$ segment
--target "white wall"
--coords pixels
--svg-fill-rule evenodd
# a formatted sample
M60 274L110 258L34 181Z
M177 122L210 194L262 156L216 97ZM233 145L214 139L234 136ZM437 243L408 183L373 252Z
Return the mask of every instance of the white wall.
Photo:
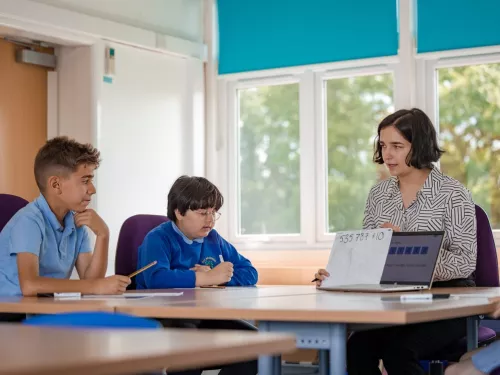
M63 45L92 45L97 41L105 40L157 51L204 60L206 56L206 47L203 42L203 0L4 0L0 0L0 25L39 35L39 40L57 40Z
M96 122L94 117L96 113L94 109L95 104L92 95L94 83L93 81L92 60L92 46L81 46L79 47L70 47L58 48L56 52L57 56L57 71L58 77L57 81L58 103L58 134L72 137L83 143L91 143L95 142L94 130Z
M167 193L174 180L182 174L204 175L204 136L204 95L203 62L196 60L176 57L113 43L105 43L101 41L91 46L63 47L58 50L58 134L71 136L81 142L91 142L101 151L102 163L96 174L97 193L93 200L92 205L106 222L111 232L108 274L113 274L116 245L121 224L129 217L138 213L166 215ZM104 83L104 51L107 46L115 48L115 75L112 83Z
M33 1L80 13L113 21L189 40L195 42L203 42L203 0L33 0Z
M195 145L202 144L204 135L199 133L199 128L203 129L203 120L196 115L204 110L198 98L203 96L203 66L201 62L191 61L120 45L112 44L116 51L116 74L111 84L102 82L98 101L99 117L95 142L101 153L103 161L97 173L96 208L111 230L109 274L114 272L114 256L119 230L124 221L130 216L141 213L166 215L167 193L174 180L182 174L200 173L200 154L205 150L195 149Z

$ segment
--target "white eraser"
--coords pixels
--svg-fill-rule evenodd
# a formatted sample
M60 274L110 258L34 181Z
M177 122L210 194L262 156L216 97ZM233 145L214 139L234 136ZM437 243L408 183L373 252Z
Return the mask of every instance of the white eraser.
M409 294L407 295L401 295L400 297L401 301L416 300L431 300L433 299L433 295L431 294Z
M81 298L81 293L79 292L69 292L67 293L54 293L54 297L57 298Z

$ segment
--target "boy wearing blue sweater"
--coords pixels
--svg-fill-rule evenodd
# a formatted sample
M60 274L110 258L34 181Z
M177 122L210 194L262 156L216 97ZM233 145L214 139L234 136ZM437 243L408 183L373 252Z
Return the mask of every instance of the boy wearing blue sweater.
M139 249L138 258L138 269L154 261L158 262L157 266L151 268L138 275L136 280L138 289L187 288L212 285L245 286L255 285L258 279L257 272L248 259L239 254L235 248L217 233L214 228L215 222L220 216L219 210L223 204L223 198L217 187L205 178L182 176L173 185L168 195L168 209L167 214L170 221L161 225L149 232Z
M216 220L220 217L219 210L223 204L223 198L217 187L205 178L182 176L175 181L168 195L168 207L167 214L170 221L160 225L148 233L138 251L138 269L156 260L157 265L137 275L137 289L188 288L224 284L230 286L250 286L256 284L258 278L256 270L246 258L240 255L234 247L218 234L214 227ZM164 325L178 327L194 327L202 329L225 329L256 330L253 326L241 321L223 321L205 320L200 322L192 321L163 321ZM257 361L250 361L223 366L218 375L257 375ZM177 373L185 375L200 375L202 370L198 369Z

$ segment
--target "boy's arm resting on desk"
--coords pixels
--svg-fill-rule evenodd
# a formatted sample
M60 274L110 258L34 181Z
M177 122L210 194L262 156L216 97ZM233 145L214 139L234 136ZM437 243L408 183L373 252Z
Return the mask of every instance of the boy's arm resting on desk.
M90 209L75 215L75 223L78 227L85 226L83 232L83 237L79 247L76 268L79 275L80 279L91 279L104 278L106 273L108 261L109 235L109 230L106 224L94 210ZM93 253L92 251L88 231L89 229L93 231L96 236L96 240Z
M217 267L208 271L203 269L196 271L189 269L173 269L171 260L174 250L171 243L159 233L152 233L147 235L139 250L139 268L157 260L157 265L145 271L137 277L142 278L144 286L148 289L181 288L192 288L196 286L207 286L217 284L222 284L228 281L230 277L225 277L227 267Z
M125 292L126 288L130 283L130 279L125 276L114 275L109 277L90 280L79 280L61 279L39 276L39 259L37 255L27 252L20 252L16 254L20 286L23 296L36 296L37 294L52 293L79 292L83 294L121 294Z
M139 268L157 260L157 265L146 270L141 274L147 289L189 288L197 287L197 273L191 270L175 270L171 269L171 255L172 251L170 243L160 235L155 233L150 233L145 239L139 250Z
M157 265L143 272L145 282L147 289L158 289L181 288L192 288L196 286L196 272L189 270L171 270L168 265L161 261L158 261Z
M76 292L87 294L92 294L92 282L89 280L80 280L58 279L39 276L39 259L37 255L27 252L20 252L16 254L19 278L19 282L23 296L35 296L42 293Z
M248 286L257 284L258 278L258 272L253 266L250 261L237 252L236 248L219 235L219 239L223 257L224 257L224 260L232 263L234 267L234 271L233 276L227 284L229 286Z
M16 260L18 272L19 283L23 296L35 296L40 293L78 292L86 294L119 294L124 292L130 281L127 277L121 276L114 276L104 279L104 278L92 280L76 280L49 278L40 276L39 256L42 243L42 230L32 218L26 217L19 220L12 229L10 239L10 256L16 256Z

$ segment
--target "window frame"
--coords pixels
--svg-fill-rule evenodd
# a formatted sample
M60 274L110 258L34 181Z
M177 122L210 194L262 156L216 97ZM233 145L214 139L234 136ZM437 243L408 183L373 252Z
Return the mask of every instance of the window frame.
M233 74L218 76L216 58L212 54L207 69L207 176L218 185L226 198L226 203L221 210L223 214L217 225L219 232L242 250L287 250L330 249L336 234L320 233L326 230L326 173L323 147L326 143L321 138L323 108L318 96L321 90L320 77L339 77L349 72L355 74L382 66L389 67L393 73L394 109L418 107L425 111L433 121L439 132L438 113L437 68L500 62L500 46L483 47L417 54L415 37L416 26L413 2L402 1L398 5L399 23L399 50L397 56L365 59ZM299 79L300 143L300 186L301 234L292 239L281 236L236 235L239 212L235 200L239 194L235 188L235 171L236 161L234 148L238 146L233 138L236 130L235 115L235 88L239 85L262 85L290 78ZM493 231L496 245L500 247L500 229ZM305 126L312 123L314 132Z
M257 243L267 243L272 242L277 243L304 242L304 238L303 233L285 235L281 234L264 234L260 235L254 234L248 235L239 233L240 219L240 195L239 191L240 177L239 159L240 155L239 130L239 108L238 91L244 89L266 86L293 84L299 84L299 113L300 111L300 79L295 75L287 75L276 77L267 77L260 79L239 80L228 83L228 115L227 119L228 129L228 164L229 202L227 206L229 238L231 242L236 244L252 242ZM302 182L302 154L301 152L300 166L301 184ZM302 213L302 202L300 208Z
M417 62L420 70L420 78L424 78L425 86L422 91L425 93L425 99L422 106L433 122L439 135L440 130L439 115L439 86L437 69L487 64L500 64L500 46L496 53L474 54L463 56L458 55L454 56L447 51L441 58L439 54L434 53L428 57L424 56ZM492 229L496 247L500 247L500 229Z
M328 157L327 152L327 109L325 93L325 84L329 80L355 77L370 76L381 74L392 74L393 78L393 102L395 106L395 100L394 96L396 88L396 68L395 64L384 64L361 68L357 68L335 71L327 71L316 74L316 91L315 95L316 101L315 105L317 122L316 131L317 146L316 149L316 172L317 178L316 201L316 220L317 224L316 229L316 236L317 242L327 242L332 243L335 239L336 234L327 232L328 223L327 220L328 204L327 189L328 180L327 173L327 161ZM376 125L374 122L374 133L376 129ZM361 222L359 228L363 225ZM323 206L323 210L319 209Z
M325 142L326 126L322 119L326 104L322 102L323 95L322 82L327 79L344 78L355 76L363 76L389 73L393 74L393 89L395 94L398 60L397 56L292 68L284 70L242 73L219 77L219 111L227 139L221 142L228 146L217 156L221 166L224 167L224 158L227 167L225 176L221 175L216 179L224 184L227 200L222 210L224 214L218 224L219 230L233 243L241 249L322 249L329 248L335 237L335 233L321 233L321 228L326 228L326 197L321 196L326 190L327 176L320 173L326 166ZM285 84L299 83L300 181L300 233L287 235L279 234L247 235L239 234L239 180L239 115L238 90L262 86ZM224 174L224 168L221 168L219 173ZM221 139L223 135L215 137ZM289 74L277 74L285 72Z

